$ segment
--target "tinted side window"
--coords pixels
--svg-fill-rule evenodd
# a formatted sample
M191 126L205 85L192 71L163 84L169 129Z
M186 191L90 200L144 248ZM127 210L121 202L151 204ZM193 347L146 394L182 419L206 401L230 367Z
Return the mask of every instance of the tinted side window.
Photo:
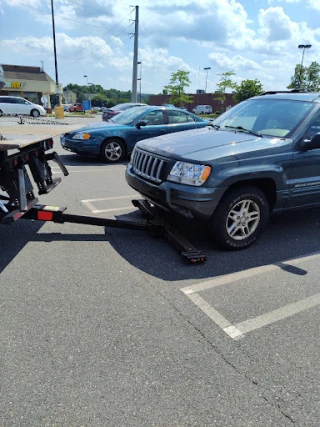
M170 124L187 123L188 121L188 115L182 112L178 111L171 110L167 110L168 117L169 123Z
M320 114L317 114L312 120L309 126L309 128L307 136L308 139L311 139L315 134L320 133Z
M142 119L143 121L144 119L147 123L147 126L152 125L160 125L164 124L164 115L162 110L155 110L145 115Z
M0 96L0 102L3 103L10 103L11 101L7 98L3 98L5 97L1 98Z

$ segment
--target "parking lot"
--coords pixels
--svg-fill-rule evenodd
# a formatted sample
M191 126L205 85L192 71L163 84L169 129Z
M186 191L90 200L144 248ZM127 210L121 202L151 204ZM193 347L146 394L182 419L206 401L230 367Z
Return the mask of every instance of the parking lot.
M1 319L0 382L0 426L58 427L143 426L283 427L287 426L318 427L320 417L319 361L320 251L320 209L274 215L258 244L238 253L218 250L208 238L204 224L181 220L176 224L184 236L207 255L206 264L186 265L166 240L153 237L144 232L75 224L55 224L20 220L12 226L1 227L0 294ZM126 183L124 176L126 163L111 165L63 151L56 136L54 146L71 174L51 193L41 197L42 203L67 207L68 212L91 213L110 218L129 219L141 217L130 201L139 197ZM60 168L53 166L54 176L62 176Z

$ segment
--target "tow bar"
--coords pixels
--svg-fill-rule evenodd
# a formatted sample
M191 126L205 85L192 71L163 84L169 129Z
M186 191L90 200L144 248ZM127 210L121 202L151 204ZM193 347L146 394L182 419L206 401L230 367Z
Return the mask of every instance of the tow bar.
M155 210L147 200L132 200L133 205L138 208L145 219L139 220L123 220L100 217L94 215L90 215L78 213L68 213L66 207L61 207L42 205L38 204L34 206L23 215L23 219L46 221L51 221L57 223L73 223L102 226L106 228L117 228L124 229L143 230L148 232L155 236L160 236L166 238L169 243L179 252L184 261L190 264L201 263L205 262L207 258L205 254L197 249L188 241L183 237L175 227L155 214Z

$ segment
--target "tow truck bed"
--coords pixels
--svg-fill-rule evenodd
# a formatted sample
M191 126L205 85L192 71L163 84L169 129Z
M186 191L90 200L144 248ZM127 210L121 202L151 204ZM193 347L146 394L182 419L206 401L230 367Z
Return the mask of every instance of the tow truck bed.
M60 183L61 178L53 179L51 169L48 162L54 160L60 167L65 176L69 174L56 152L47 153L47 151L53 148L53 137L59 135L67 130L75 130L84 126L78 125L70 125L66 126L56 125L32 125L22 124L19 128L19 133L15 126L6 125L1 127L0 152L0 224L7 224L17 220L36 204L38 200L35 196L31 179L32 177L38 188L39 195L48 193Z
M22 130L18 132L11 126L1 126L1 133L5 139L0 141L0 151L4 151L12 149L21 149L29 146L33 144L47 139L51 139L56 136L60 135L68 130L69 131L78 129L84 126L80 125L70 125L66 126L58 125L48 125L41 127L41 125L32 125L22 124L18 130Z

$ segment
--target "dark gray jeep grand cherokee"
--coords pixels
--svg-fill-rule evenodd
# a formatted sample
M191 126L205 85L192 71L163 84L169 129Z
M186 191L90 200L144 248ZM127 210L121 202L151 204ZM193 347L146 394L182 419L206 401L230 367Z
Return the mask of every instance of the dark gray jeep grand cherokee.
M205 128L171 134L142 141L136 145L126 172L126 179L128 184L154 205L190 218L201 218L208 221L208 228L219 246L228 249L242 249L255 242L266 223L271 212L311 206L320 204L320 94L314 93L293 92L272 92L244 101L226 112Z

